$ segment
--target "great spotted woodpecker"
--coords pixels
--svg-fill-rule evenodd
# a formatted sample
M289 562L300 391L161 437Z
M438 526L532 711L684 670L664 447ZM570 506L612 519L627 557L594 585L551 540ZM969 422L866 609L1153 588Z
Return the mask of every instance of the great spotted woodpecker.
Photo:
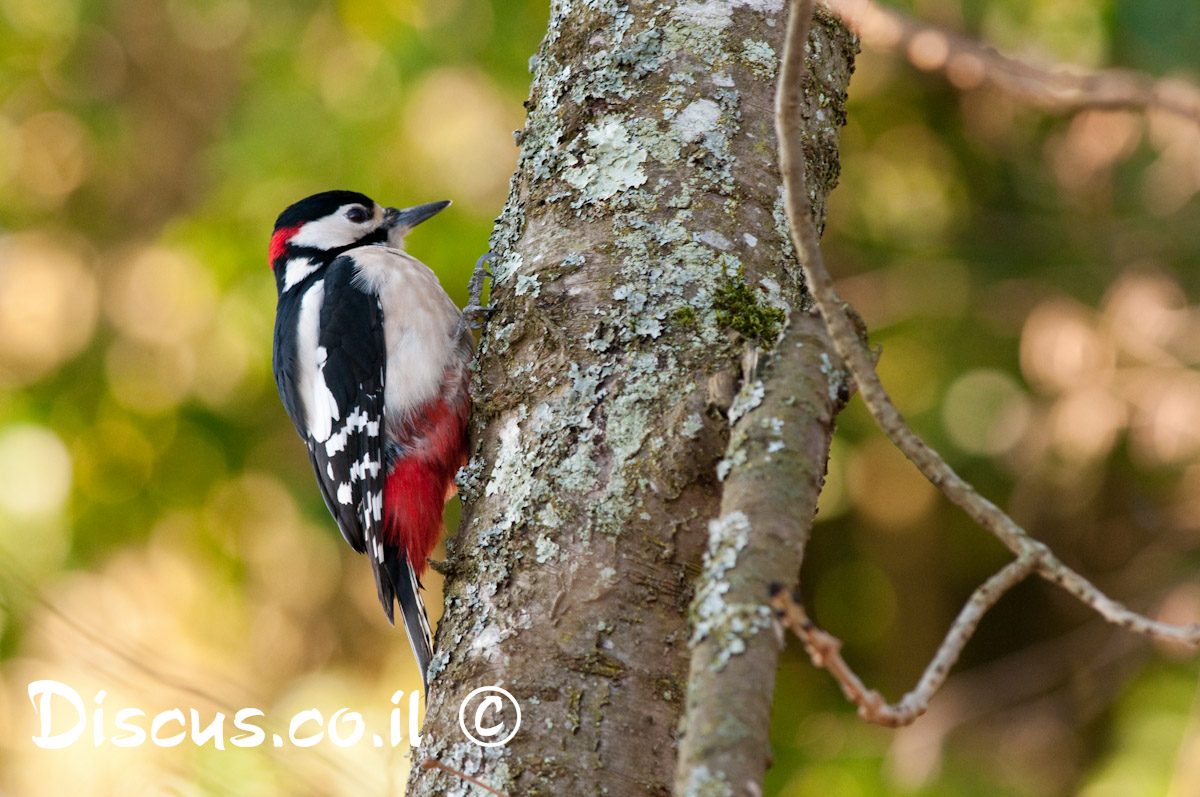
M433 271L402 250L405 234L449 205L446 200L405 209L383 208L362 193L332 190L309 197L289 207L277 218L268 253L278 290L273 357L274 374L283 405L307 447L324 500L347 542L370 559L379 597L389 621L394 623L393 601L397 602L424 681L432 653L432 640L419 580L442 529L444 502L455 493L454 475L468 457L468 365L475 351L470 325L479 304L485 258L481 258L471 283L472 302L464 316L442 288Z

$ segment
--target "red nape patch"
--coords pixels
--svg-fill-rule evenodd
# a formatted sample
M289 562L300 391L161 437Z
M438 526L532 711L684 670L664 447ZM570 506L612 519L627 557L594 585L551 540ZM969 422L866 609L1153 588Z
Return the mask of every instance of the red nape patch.
M275 231L272 236L269 247L269 261L271 269L275 269L276 262L285 252L288 240L296 234L302 225L296 225L289 227L281 228Z

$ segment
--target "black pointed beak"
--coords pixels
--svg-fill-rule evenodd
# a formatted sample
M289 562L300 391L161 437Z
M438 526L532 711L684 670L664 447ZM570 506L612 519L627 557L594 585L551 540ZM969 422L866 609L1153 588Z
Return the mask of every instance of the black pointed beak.
M386 208L383 223L384 228L407 231L435 215L452 203L448 200L419 205L404 209Z

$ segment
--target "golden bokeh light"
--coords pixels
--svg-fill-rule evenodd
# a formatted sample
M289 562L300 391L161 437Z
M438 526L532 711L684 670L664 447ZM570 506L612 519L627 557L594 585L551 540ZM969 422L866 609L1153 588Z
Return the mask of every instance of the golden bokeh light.
M80 14L80 0L1 0L0 5L0 13L12 26L15 32L32 37L51 37L65 39L73 35L77 28Z
M45 207L57 207L85 180L92 166L93 156L87 130L76 117L61 111L48 111L33 115L19 124L18 133L20 142L17 169L18 185L33 198L37 198Z
M444 68L428 72L413 90L404 110L404 137L409 150L398 154L424 184L446 188L455 186L455 192L469 207L495 211L502 206L518 153L510 133L521 126L521 117L500 95L496 87L483 73L461 68Z
M951 83L960 90L972 90L983 84L987 75L983 62L977 55L967 52L960 52L951 56L946 66L946 74Z
M1020 360L1023 373L1032 385L1053 392L1065 391L1082 384L1095 384L1109 379L1116 363L1116 350L1110 338L1095 327L1092 310L1066 299L1054 299L1041 304L1027 317L1021 337Z
M245 33L252 19L252 11L247 0L216 0L212 2L197 3L192 0L168 0L167 5L168 16L175 34L179 39L195 50L204 51L218 50L231 46Z
M950 52L949 40L945 34L939 31L929 30L924 30L915 35L909 42L907 51L910 61L919 69L926 71L938 70L945 64Z
M927 518L937 502L938 492L900 452L886 440L876 438L868 441L855 449L849 465L847 482L855 508L868 520L882 529L897 532L908 532Z
M154 346L177 345L203 328L212 318L217 298L216 286L209 272L191 256L177 250L154 246L113 254L111 270L105 277L104 306L106 315L118 329L136 343Z
M950 439L962 450L976 455L995 456L1005 453L1018 443L1029 428L1032 414L1031 401L1014 379L1006 372L994 369L976 369L959 376L947 389L942 407L942 419Z
M1068 461L1075 462L1094 461L1108 454L1128 420L1125 405L1108 390L1102 387L1086 385L1066 392L1054 405L1050 417L1050 432L1057 452Z
M92 337L98 310L98 290L95 279L79 251L46 234L27 233L0 237L0 386L27 383L52 371L83 348Z
M1168 364L1171 360L1166 351L1179 336L1187 332L1188 318L1186 295L1175 281L1157 269L1138 269L1127 271L1119 277L1106 293L1102 306L1102 310L1112 335L1119 345L1130 354L1148 363Z
M191 349L183 346L156 346L144 345L125 339L119 339L109 346L105 359L105 370L113 397L124 407L146 414L162 413L180 404L192 389L196 373L195 362Z
M1144 263L1129 268L1110 285L1098 312L1061 297L1044 300L1028 316L1021 336L1021 366L1030 383L1051 398L1046 432L1053 444L1048 448L1070 462L1095 462L1108 455L1127 430L1131 456L1142 466L1182 465L1200 453L1200 374L1188 365L1195 352L1196 309L1189 306L1180 285L1163 270Z
M1142 197L1151 211L1161 216L1167 216L1177 212L1200 191L1200 127L1165 111L1152 111L1148 114L1150 143L1159 153L1158 157L1145 171Z
M72 483L72 460L62 440L49 429L31 424L18 424L0 429L0 509L18 518L25 519L53 514L64 511Z
M1130 112L1118 111L1091 110L1080 113L1072 120L1063 136L1050 139L1047 144L1048 160L1058 182L1065 190L1079 192L1095 192L1097 178L1116 163L1129 157L1135 150L1141 138L1142 122L1140 117Z
M336 42L323 58L318 83L321 98L331 110L344 117L356 119L380 118L389 115L400 95L400 79L395 67L380 44L368 39L344 39Z
M222 407L260 392L270 380L270 348L258 342L267 340L271 334L271 319L264 311L262 305L244 291L235 289L226 292L222 297L207 328L192 337L188 344L193 352L196 371L193 393L200 400L213 407Z
M859 192L858 210L863 228L882 239L913 243L927 241L943 234L959 220L962 206L962 189L958 182L953 159L943 143L920 125L902 125L888 130L874 142L866 156L857 163L848 162L843 165L845 180Z
M1131 423L1131 451L1140 461L1153 466L1184 463L1200 455L1200 373L1182 368L1164 371L1143 371L1131 376L1137 380L1132 386L1134 414Z

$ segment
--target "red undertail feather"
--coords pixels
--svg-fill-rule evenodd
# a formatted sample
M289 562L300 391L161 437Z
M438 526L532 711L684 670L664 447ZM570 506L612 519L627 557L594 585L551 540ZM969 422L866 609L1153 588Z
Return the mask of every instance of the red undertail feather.
M384 542L404 549L418 577L428 568L426 561L436 545L443 529L442 515L445 502L456 492L453 476L467 462L467 438L466 425L469 412L469 401L462 400L449 405L440 397L414 412L416 432L413 436L421 442L395 462L384 486L384 507L385 517Z

